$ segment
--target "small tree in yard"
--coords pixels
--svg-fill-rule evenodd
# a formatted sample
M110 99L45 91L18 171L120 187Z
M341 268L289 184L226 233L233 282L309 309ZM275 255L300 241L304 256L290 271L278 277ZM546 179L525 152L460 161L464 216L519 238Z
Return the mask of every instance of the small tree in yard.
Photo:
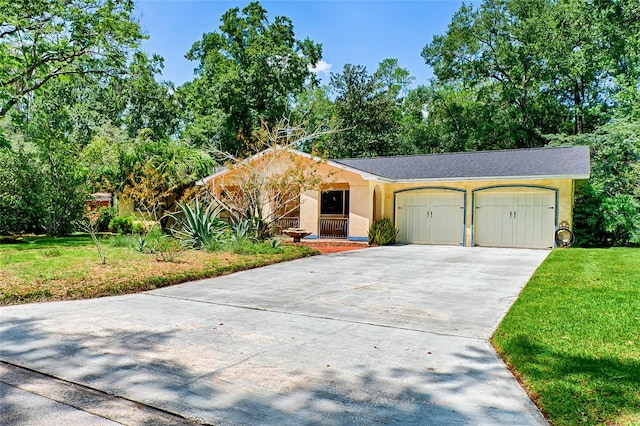
M215 188L211 195L214 201L230 214L234 222L249 221L254 224L255 238L266 239L277 222L300 208L300 193L310 190L319 190L322 179L319 169L325 160L315 157L302 156L293 151L304 143L328 133L323 131L308 132L300 127L290 126L286 119L271 128L264 124L254 135L255 144L248 144L248 151L258 153L248 158L240 158L228 153L218 152L229 171L215 181Z
M103 253L101 243L98 237L98 230L100 218L100 215L98 211L91 212L86 212L82 219L81 219L76 222L76 226L81 230L89 234L96 249L99 255L102 265L106 264L106 259Z

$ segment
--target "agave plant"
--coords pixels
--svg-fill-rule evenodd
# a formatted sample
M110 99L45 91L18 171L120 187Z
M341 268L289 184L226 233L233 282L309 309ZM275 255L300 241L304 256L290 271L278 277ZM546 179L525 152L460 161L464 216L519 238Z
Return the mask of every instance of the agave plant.
M170 215L176 222L174 233L179 238L187 245L193 248L198 249L211 243L212 241L220 239L227 225L224 221L218 217L223 208L213 203L209 204L205 209L201 204L197 197L192 204L186 203L179 203L180 213Z

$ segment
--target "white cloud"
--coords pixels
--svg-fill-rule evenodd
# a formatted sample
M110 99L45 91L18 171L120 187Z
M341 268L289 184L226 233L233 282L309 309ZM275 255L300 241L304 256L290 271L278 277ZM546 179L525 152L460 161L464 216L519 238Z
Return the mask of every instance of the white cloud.
M310 72L317 74L323 74L328 75L332 66L332 65L323 60L320 60L315 66L309 65L308 68Z

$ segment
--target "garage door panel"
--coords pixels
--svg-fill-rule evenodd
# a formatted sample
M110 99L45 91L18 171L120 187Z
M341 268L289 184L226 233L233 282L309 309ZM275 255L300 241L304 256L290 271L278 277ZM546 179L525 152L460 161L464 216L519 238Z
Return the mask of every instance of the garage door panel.
M464 192L448 193L413 192L397 195L397 225L399 229L399 241L405 243L432 244L461 244L463 239L464 221Z
M555 230L555 194L551 191L542 190L533 192L479 193L475 195L476 210L474 219L475 239L476 245L485 246L535 248L548 248L553 246L553 234Z
M460 244L462 239L462 234L464 226L464 208L460 204L459 200L455 200L455 196L444 200L439 203L434 202L432 206L432 211L430 235L430 240L432 244Z
M408 219L407 224L407 235L410 240L423 243L428 241L429 235L429 229L427 221L425 219L428 213L428 205L417 203L408 208L407 215Z
M476 232L476 245L498 247L511 247L513 239L513 231L511 221L510 207L512 206L512 197L505 194L481 194L477 197L475 226Z
M553 194L519 194L515 197L516 231L515 233L516 237L514 244L515 247L541 248L549 248L553 246L553 235L555 228L555 198Z

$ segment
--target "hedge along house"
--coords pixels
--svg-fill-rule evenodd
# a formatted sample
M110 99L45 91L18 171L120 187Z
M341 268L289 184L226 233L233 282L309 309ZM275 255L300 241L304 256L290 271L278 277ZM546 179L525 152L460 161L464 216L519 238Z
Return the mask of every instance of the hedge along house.
M561 224L571 227L576 184L587 179L590 173L589 148L583 146L528 149L330 160L322 163L318 171L327 178L318 191L306 191L300 194L300 206L287 221L285 227L300 227L312 233L308 238L340 238L356 241L366 241L369 226L374 220L385 217L392 219L398 229L400 243L533 248L553 248L556 228ZM215 189L216 183L228 171L224 170L200 181ZM296 151L309 162L321 160Z

